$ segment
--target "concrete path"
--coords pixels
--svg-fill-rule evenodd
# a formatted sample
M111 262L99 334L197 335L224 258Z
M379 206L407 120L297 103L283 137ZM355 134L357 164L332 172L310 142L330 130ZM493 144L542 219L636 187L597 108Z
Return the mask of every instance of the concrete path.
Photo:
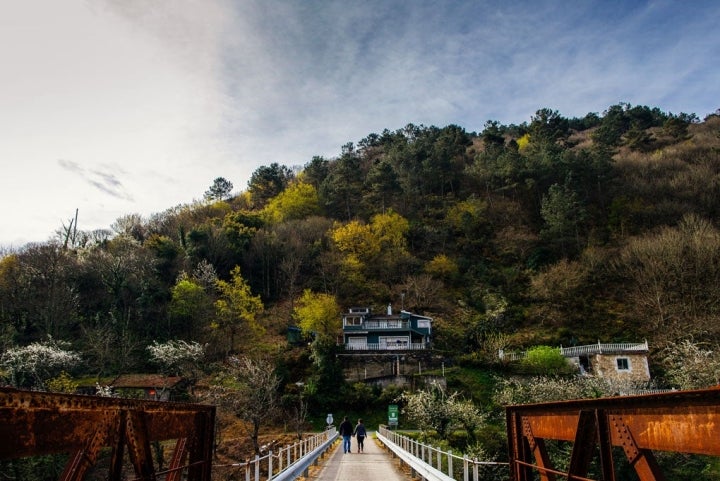
M351 438L352 452L347 454L343 453L342 438L333 451L316 476L311 477L320 481L367 481L371 480L394 481L406 481L410 478L399 470L399 459L391 457L390 452L381 447L376 439L374 432L368 432L368 436L364 442L364 450L361 454L357 452L357 442L355 437Z

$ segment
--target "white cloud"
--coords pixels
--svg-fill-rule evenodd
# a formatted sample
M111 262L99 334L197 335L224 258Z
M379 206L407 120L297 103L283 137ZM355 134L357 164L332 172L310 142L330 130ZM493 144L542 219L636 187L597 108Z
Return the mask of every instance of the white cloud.
M256 167L276 162L290 166L307 163L313 155L336 156L344 143L411 123L442 126L451 123L479 131L487 119L516 124L527 120L539 108L550 107L569 117L600 111L621 101L704 115L718 108L720 44L714 24L720 12L717 2L697 1L691 9L671 1L635 2L609 1L577 2L542 0L529 6L526 2L389 1L289 2L278 0L103 0L28 0L0 5L0 161L0 197L6 228L0 232L0 245L44 240L79 208L81 229L106 228L118 217L133 213L148 215L200 197L216 176L228 178L240 190Z

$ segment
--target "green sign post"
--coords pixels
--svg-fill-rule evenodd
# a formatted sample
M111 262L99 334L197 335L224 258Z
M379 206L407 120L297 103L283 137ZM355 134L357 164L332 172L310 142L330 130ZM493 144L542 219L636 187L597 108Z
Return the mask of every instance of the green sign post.
M399 418L399 414L398 405L392 404L388 406L388 425L392 427L393 426L397 427Z

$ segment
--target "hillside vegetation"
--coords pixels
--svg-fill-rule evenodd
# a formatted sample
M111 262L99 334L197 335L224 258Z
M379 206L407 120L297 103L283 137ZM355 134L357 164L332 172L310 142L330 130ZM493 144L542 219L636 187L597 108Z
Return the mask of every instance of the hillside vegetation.
M118 219L109 231L64 231L52 242L31 244L4 254L0 262L0 347L2 351L44 340L67 341L82 360L71 373L107 377L120 373L158 370L149 361L147 345L170 340L196 341L206 347L208 365L234 353L277 358L282 368L282 387L318 374L304 348L285 355L287 327L303 323L296 316L299 300L328 296L342 310L357 304L381 309L389 303L434 318L434 348L446 358L486 360L499 348L647 340L656 352L683 337L715 344L720 336L720 227L720 114L711 114L701 121L693 114L670 114L656 108L619 104L581 118L565 118L557 111L542 109L522 125L504 125L490 120L478 134L453 124L443 127L415 125L370 134L356 143L346 143L335 158L314 157L301 167L273 164L256 169L245 190L233 196L230 181L218 176L201 201L169 208L146 219L132 213ZM340 318L324 319L323 332L333 339L340 331ZM313 323L305 331L318 331Z

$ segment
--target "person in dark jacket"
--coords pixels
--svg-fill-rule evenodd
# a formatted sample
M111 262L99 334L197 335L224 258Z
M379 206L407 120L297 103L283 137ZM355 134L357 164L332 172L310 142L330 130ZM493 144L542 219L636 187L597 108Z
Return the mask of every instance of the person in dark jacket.
M351 437L353 434L353 427L351 423L345 415L342 422L339 427L339 433L343 440L343 445L344 453L348 453L351 452Z
M356 436L358 447L358 453L363 452L364 446L364 440L367 435L366 429L363 424L362 419L358 419L357 424L352 435Z

